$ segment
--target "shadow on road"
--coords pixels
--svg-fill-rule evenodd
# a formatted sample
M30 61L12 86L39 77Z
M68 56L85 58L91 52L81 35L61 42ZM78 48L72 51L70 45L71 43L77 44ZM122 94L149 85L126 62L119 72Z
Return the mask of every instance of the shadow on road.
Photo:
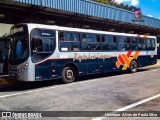
M29 90L33 89L46 87L53 86L61 85L63 84L61 80L61 79L48 80L44 81L29 82L25 82L17 81L16 79L16 81L9 78L6 78L8 82L8 84L2 85L0 85L0 92L11 92L20 91ZM118 72L105 73L84 76L81 76L78 81L75 82L85 81L92 80L97 78L101 78L113 76L123 75L127 74L131 74L130 72L126 71L116 71ZM149 70L150 69L139 69L140 70L137 72L141 72ZM10 82L12 83L9 83Z

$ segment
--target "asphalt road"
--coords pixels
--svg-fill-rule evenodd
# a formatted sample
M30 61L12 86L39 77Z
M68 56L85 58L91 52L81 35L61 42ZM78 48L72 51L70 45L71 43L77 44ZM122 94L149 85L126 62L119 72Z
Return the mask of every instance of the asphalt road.
M0 111L114 111L137 102L156 95L160 94L160 66L148 67L139 70L137 73L131 74L127 72L120 72L110 73L95 75L81 77L79 81L69 84L63 84L58 80L47 81L39 82L25 83L27 82L20 82L11 80L7 77L3 77L3 80L1 80L0 91ZM160 96L154 99L133 107L126 111L160 111ZM86 118L71 118L74 119L95 119L96 117ZM62 118L59 117L55 118L49 118L52 119L72 119L70 118ZM106 117L101 119L107 119ZM117 117L113 119L118 119ZM139 119L138 117L134 119Z

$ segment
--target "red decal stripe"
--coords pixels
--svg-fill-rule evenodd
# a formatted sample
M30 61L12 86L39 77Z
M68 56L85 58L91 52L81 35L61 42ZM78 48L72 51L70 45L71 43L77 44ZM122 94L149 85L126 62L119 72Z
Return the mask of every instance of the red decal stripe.
M118 58L121 63L121 64L125 64L125 62L121 56L119 54Z
M129 58L132 52L133 51L128 51L127 56Z

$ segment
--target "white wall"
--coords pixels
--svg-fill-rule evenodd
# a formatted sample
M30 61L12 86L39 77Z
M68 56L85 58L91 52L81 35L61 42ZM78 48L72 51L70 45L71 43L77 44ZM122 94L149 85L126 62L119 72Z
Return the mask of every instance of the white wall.
M10 28L14 25L12 24L8 24L0 23L0 37L2 37L6 32L8 34L10 32Z

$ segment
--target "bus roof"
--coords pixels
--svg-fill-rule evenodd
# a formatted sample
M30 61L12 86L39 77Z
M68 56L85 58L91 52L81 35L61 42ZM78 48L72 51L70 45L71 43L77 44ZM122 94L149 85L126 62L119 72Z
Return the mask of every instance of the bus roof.
M124 35L122 36L131 36L136 37L138 36L144 38L142 37L149 38L156 38L156 36L141 35L137 34L123 33L114 32L102 31L90 29L86 29L76 28L66 27L54 25L47 25L41 24L27 23L23 23L22 25L24 24L30 27L28 28L31 30L35 28L39 28L50 29L55 30L68 31L86 33L90 33L103 34L107 34L111 35L109 34L120 36Z

